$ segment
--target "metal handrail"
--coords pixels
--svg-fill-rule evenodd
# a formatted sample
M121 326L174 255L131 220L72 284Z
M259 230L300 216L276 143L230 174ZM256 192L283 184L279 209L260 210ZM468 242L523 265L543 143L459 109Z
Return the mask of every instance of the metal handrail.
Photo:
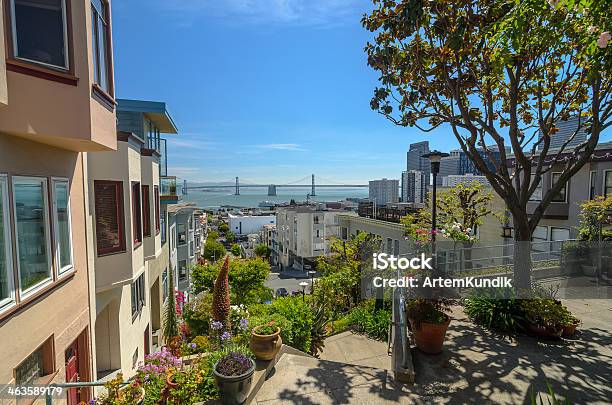
M48 386L53 387L64 388L66 389L77 388L92 387L105 386L107 382L101 381L94 381L92 382L73 382L57 383L53 383ZM53 395L47 389L45 400L46 405L53 405ZM122 386L128 385L131 381L125 381L120 384Z

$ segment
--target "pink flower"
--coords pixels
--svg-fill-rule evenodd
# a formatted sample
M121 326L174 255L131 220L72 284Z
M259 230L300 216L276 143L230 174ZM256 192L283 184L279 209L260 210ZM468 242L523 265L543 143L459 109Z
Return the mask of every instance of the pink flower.
M607 47L608 43L612 38L612 35L607 31L601 33L597 41L597 44L599 48L603 49Z

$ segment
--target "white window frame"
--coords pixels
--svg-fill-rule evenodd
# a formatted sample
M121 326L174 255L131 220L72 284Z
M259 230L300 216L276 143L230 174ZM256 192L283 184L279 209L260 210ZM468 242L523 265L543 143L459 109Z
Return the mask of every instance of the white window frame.
M597 196L597 192L594 188L593 193L593 195L591 195L591 187L594 186L592 187L596 186L596 179L597 171L590 171L589 174L589 200L593 200ZM595 176L595 184L593 184L593 179Z
M55 259L58 278L66 276L69 273L74 270L74 254L72 232L71 202L70 193L70 181L66 178L54 177L51 179L52 189L52 209L53 225L55 241ZM70 257L70 264L62 268L60 261L60 248L59 244L60 242L58 221L57 214L56 191L55 185L59 183L65 183L67 186L67 190L68 194L67 203L69 231Z
M17 23L15 9L15 0L9 0L11 17L11 27L13 51L13 58L40 65L54 69L58 69L66 72L70 70L68 31L67 13L66 0L61 0L64 43L64 60L65 66L60 66L31 59L19 56L17 30Z
M6 242L5 251L6 261L7 281L9 292L9 297L0 301L0 313L16 304L13 262L11 228L10 204L8 190L8 176L5 174L0 174L0 179L1 201L3 208L3 216L2 220L5 225L4 234L4 238Z
M571 232L570 228L560 227L551 226L549 232L549 238L551 242L558 242L571 239L570 238L570 234ZM553 233L556 229L557 230L567 231L567 235L568 235L567 239L565 239L557 240L553 239Z
M612 170L604 170L603 173L604 173L602 181L602 186L601 195L605 197L607 197L606 192L606 180L607 174L608 172L612 172Z
M564 199L563 201L559 201L551 200L551 203L566 203L568 202L569 186L571 179L568 179L564 186ZM550 187L552 188L554 185L554 178L555 174L561 175L563 173L561 172L551 172L550 177ZM590 189L590 184L589 187Z
M51 236L51 231L49 213L50 215L49 192L49 183L48 178L44 177L28 176L12 176L11 181L13 197L14 227L15 225L15 243L16 249L15 253L17 266L18 280L20 296L21 300L28 297L50 284L54 282L53 255ZM35 285L23 290L21 286L21 267L19 257L19 236L17 228L17 212L16 199L14 195L15 183L27 182L39 184L42 180L43 185L44 219L46 230L46 246L48 254L47 260L50 271L50 277L42 281Z

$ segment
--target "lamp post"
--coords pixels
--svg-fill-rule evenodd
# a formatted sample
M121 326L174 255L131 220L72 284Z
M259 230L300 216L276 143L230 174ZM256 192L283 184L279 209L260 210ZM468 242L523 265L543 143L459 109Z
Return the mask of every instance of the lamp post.
M436 225L437 213L437 175L439 174L441 158L451 156L447 153L441 152L437 150L434 150L429 153L420 156L423 158L427 158L430 162L431 166L431 171L433 175L432 207L432 242L436 243L435 242L436 238L436 231L437 223Z
M312 270L311 269L308 273L310 274L311 278L311 294L314 289L314 276L316 273L316 271Z
M304 302L305 300L305 289L307 285L308 287L308 283L305 281L303 281L298 284L302 287L303 301Z

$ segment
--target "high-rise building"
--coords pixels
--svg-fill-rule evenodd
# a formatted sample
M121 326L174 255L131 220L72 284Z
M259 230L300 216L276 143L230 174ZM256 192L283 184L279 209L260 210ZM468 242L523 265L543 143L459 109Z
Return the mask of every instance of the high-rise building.
M587 137L587 134L584 123L585 119L582 119L582 128L574 135L578 127L578 116L574 116L566 121L557 121L554 125L558 128L558 132L551 136L550 149L560 149L573 135L574 137L564 148L569 151L586 141ZM543 146L543 141L538 145L538 149L541 150ZM542 133L539 132L538 140L542 138Z
M374 180L369 182L369 199L376 202L376 204L380 205L390 203L394 203L398 202L399 198L399 180L391 180L384 178L380 180Z
M421 203L425 201L427 186L425 175L419 171L411 170L402 172L402 202Z
M444 187L453 187L461 183L465 184L469 184L475 181L480 183L485 186L489 186L489 183L486 177L481 175L474 175L469 173L462 175L450 175L443 178L442 185Z
M406 170L409 171L413 170L422 172L427 180L427 185L429 185L429 181L431 170L431 165L428 159L420 157L430 152L428 140L416 143L410 144L409 149L407 153L407 163Z

